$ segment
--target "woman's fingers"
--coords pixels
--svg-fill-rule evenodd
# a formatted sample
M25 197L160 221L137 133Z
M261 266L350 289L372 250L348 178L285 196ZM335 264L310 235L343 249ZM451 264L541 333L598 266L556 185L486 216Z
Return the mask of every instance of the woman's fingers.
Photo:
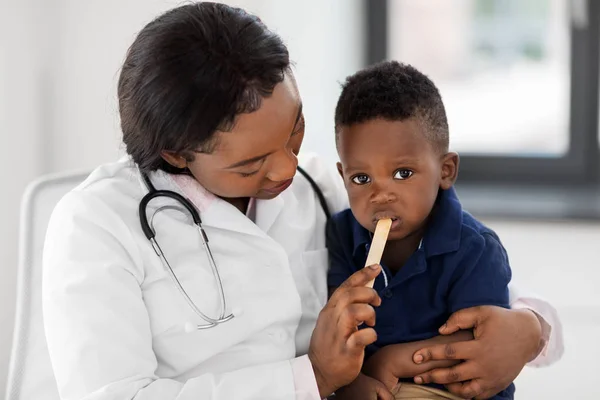
M485 392L482 386L480 379L475 379L465 382L459 382L446 385L446 387L450 392L459 397L467 399L485 399L493 396L497 394L492 391Z
M479 306L463 309L462 309L453 313L448 319L446 323L439 329L440 334L445 334L443 335L451 334L459 330L463 330L475 328L480 322L484 314L484 310Z
M414 378L415 383L420 384L427 383L448 384L465 381L477 378L479 377L477 364L467 361L451 367L434 369L416 376Z
M373 343L377 340L377 334L373 328L365 328L357 331L351 334L346 342L348 350L352 352L358 352L362 353L365 347Z
M359 304L352 304L347 307L345 311L340 317L340 323L348 329L352 331L358 326L362 324L363 322L369 326L375 326L375 319L376 315L373 307L367 304Z
M378 266L364 268L358 271L351 276L331 294L329 301L320 313L317 323L312 335L308 354L314 370L320 393L328 394L337 389L350 383L359 375L364 359L364 348L377 340L377 336L373 328L357 329L363 322L371 326L375 326L375 311L373 307L381 305L381 299L375 290L364 286L380 273L382 267Z
M426 347L417 351L413 355L413 361L418 364L435 360L439 361L442 360L461 360L470 359L479 352L480 344L476 341L471 340L466 341L442 344L438 344Z
M362 268L358 271L353 274L340 285L340 288L345 288L365 286L369 282L377 277L381 271L381 267L378 265L373 265L365 268Z
M335 306L339 306L343 307L353 303L365 303L370 304L374 306L379 306L381 302L381 299L378 294L374 289L366 287L355 287L340 292L338 296L336 296Z

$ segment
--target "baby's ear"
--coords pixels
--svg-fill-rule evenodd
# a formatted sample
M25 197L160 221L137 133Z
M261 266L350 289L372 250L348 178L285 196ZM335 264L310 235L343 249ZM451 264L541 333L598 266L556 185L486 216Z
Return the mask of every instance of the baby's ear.
M444 190L448 190L453 186L456 181L458 175L459 165L459 157L457 153L453 152L449 152L442 156L441 165L441 176L440 187Z
M339 174L342 178L342 179L344 178L343 169L341 162L337 162L337 169Z

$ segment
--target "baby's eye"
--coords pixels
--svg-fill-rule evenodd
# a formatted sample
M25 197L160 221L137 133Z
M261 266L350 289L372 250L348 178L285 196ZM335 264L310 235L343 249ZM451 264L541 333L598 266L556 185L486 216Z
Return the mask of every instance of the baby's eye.
M362 185L366 184L370 182L370 179L368 175L360 174L361 175L357 175L351 178L352 182L358 185Z
M403 180L408 179L413 173L413 171L406 169L399 169L401 170L397 170L394 176L394 179Z

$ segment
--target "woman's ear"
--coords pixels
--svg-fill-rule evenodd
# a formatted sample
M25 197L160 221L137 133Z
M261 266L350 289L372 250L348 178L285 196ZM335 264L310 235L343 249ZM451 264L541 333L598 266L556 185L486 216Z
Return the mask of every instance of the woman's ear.
M453 152L449 152L442 156L441 175L440 189L447 190L453 186L456 181L458 175L459 165L459 157L457 153Z
M162 150L160 154L163 159L172 166L176 168L183 169L187 167L187 161L185 157L175 152L166 150Z

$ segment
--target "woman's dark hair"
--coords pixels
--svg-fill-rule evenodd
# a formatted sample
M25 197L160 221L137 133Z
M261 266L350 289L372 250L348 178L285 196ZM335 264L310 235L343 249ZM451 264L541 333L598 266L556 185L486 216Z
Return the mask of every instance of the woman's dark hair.
M158 17L143 28L129 49L118 81L118 98L122 133L127 152L145 173L157 169L172 171L171 167L160 156L161 150L175 151L192 159L194 151L211 152L215 144L214 131L227 131L233 128L237 114L256 111L260 106L262 98L270 96L276 84L282 82L290 64L288 50L280 37L271 31L256 17L241 9L217 3L201 2L182 6L171 10Z

